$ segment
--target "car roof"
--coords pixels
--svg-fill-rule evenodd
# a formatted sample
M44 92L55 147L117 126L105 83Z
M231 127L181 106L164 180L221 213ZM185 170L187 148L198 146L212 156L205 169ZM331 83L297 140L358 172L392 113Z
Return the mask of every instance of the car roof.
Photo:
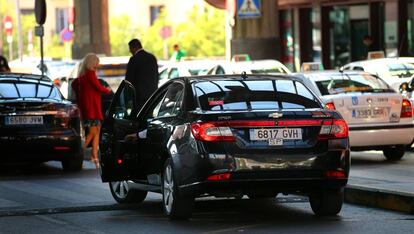
M25 73L0 73L0 80L19 79L28 79L36 81L46 81L52 83L51 79L48 77L44 75L29 74Z
M351 70L344 70L343 72L336 70L327 70L325 71L311 71L303 73L297 73L295 74L300 74L314 81L328 80L331 79L332 76L351 75L368 75L373 76L373 74L367 72Z
M403 58L381 58L368 60L364 60L352 62L345 65L345 66L352 65L371 65L375 64L394 63L408 63L409 59L410 60L413 62L414 62L414 58L405 57Z
M272 75L268 74L233 74L213 75L191 76L181 77L172 79L168 81L168 83L173 81L179 79L190 82L210 81L219 80L246 80L246 81L250 80L281 79L291 80L303 82L303 78L297 75L291 74L284 74L279 74Z

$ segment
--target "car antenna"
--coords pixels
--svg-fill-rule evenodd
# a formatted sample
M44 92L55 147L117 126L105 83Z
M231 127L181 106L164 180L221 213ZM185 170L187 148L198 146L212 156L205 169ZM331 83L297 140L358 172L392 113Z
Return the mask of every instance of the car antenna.
M248 77L246 72L244 70L241 74L241 76L243 79L247 79Z

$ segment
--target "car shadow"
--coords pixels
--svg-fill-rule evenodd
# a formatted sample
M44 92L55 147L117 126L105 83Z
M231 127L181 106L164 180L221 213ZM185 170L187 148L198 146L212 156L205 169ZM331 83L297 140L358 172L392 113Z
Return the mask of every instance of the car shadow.
M0 163L0 180L17 178L18 179L22 177L31 177L54 176L83 176L99 173L99 171L95 168L94 164L89 161L85 160L83 164L83 170L76 172L69 172L63 171L62 167L60 162L54 161L47 162L41 163L37 162L23 163Z

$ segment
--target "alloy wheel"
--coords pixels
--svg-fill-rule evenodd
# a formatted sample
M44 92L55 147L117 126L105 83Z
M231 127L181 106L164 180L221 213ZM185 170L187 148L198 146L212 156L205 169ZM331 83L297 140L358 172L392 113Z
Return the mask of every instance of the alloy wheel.
M173 180L172 169L170 165L168 165L165 170L163 182L163 195L164 193L163 199L164 205L167 212L167 213L171 213L172 207L174 200L173 201L174 184Z
M110 182L112 188L115 194L118 198L123 199L127 197L129 190L129 186L127 181L118 181L114 182Z

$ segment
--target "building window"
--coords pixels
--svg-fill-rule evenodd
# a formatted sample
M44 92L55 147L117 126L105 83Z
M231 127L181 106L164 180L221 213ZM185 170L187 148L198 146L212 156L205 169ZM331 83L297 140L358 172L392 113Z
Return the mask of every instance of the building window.
M349 18L348 7L342 7L344 6L339 7L335 6L329 13L330 23L329 21L330 27L330 67L335 68L343 66L345 64L350 62L350 31Z
M56 33L60 33L63 29L68 28L68 15L69 9L67 8L57 8L56 11Z
M314 7L316 8L313 8L311 13L312 25L312 31L313 51L313 61L317 62L321 62L322 61L321 56L321 47L322 49L321 42L321 29L320 8L318 7Z
M414 15L414 0L409 0L408 5L408 11L407 30L407 37L408 55L410 56L414 56Z
M398 54L398 2L385 2L385 17L384 32L384 36L386 55L388 57L396 57Z
M295 58L294 49L294 37L293 32L294 34L293 23L293 15L291 10L281 10L280 13L280 20L281 44L281 60L292 72L294 69L294 56Z
M161 5L159 6L150 6L150 25L153 25L155 21L159 16L162 11L162 9L165 7Z

